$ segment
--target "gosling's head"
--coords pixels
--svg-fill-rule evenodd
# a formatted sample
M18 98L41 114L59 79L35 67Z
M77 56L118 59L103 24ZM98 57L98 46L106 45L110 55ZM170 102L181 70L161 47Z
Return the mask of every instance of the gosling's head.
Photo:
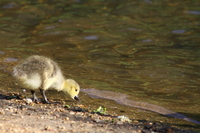
M64 85L63 91L68 94L69 94L69 95L71 98L76 100L79 101L78 95L80 90L80 87L77 82L71 79L66 79Z

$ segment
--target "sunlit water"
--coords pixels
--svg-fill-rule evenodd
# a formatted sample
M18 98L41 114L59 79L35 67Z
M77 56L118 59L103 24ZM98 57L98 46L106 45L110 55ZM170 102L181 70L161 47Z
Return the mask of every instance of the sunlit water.
M17 2L13 1L0 1L0 53L1 59L0 66L2 83L1 84L7 88L16 88L9 74L13 67L18 61L30 55L37 54L48 56L57 61L65 74L66 78L72 78L79 82L82 88L94 88L99 90L110 91L128 95L128 100L143 102L160 106L170 110L174 112L178 112L196 120L200 121L200 68L200 46L200 32L199 28L200 22L200 1L196 0L186 1L162 1L158 0L130 1L115 0L111 1L84 0L58 1L53 0L48 2L42 1L36 1L30 2L21 0ZM111 110L113 106L121 110L126 110L125 114L131 116L135 108L122 109L127 107L125 106L117 105L104 99L101 105ZM162 121L183 126L195 126L194 124L179 120L162 117ZM89 105L99 105L99 99L92 99L81 92L82 103ZM146 113L140 113L143 116L132 116L137 119L147 119ZM151 120L158 120L159 114L152 114Z

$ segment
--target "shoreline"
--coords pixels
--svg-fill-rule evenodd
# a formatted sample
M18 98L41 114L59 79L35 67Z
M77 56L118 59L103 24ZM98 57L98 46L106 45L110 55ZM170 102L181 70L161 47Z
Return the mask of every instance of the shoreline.
M200 124L200 122L194 119L189 118L189 117L184 115L180 113L175 112L160 106L152 104L146 102L134 101L127 99L128 96L127 95L114 92L109 91L105 91L94 89L83 89L81 90L91 96L96 97L103 99L107 99L112 100L119 104L127 106L141 109L145 110L149 110L149 111L158 113L159 114L166 116L183 120L196 124Z
M85 132L89 133L96 132L101 133L105 132L112 133L122 132L131 133L147 133L151 132L168 133L177 133L175 132L183 133L188 133L186 132L194 133L198 133L190 130L181 129L159 122L155 122L143 120L126 120L118 119L117 116L113 116L109 114L103 115L105 114L91 112L83 105L75 105L71 107L66 106L63 101L59 101L55 104L45 104L39 103L37 104L33 103L27 104L19 93L11 92L4 92L0 91L0 107L1 105L0 114L1 119L0 122L0 131L3 133L19 132L22 133L24 132L29 133L35 132L39 133L52 132L76 132L80 133Z

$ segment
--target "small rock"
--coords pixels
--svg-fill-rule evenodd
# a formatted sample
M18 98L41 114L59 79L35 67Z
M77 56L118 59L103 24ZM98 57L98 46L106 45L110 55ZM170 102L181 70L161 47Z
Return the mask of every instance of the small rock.
M128 117L124 116L119 116L117 117L120 121L125 122L131 122L131 121Z
M151 123L150 121L149 125L153 125L152 121Z
M76 115L82 116L84 114L81 112L76 112Z
M9 111L9 109L7 108L4 110Z
M5 114L4 111L0 111L0 114L3 115Z
M93 120L98 123L102 121L103 120L97 119Z
M124 123L121 121L117 121L116 125L117 124L122 125Z
M65 127L63 126L58 126L59 129L65 129Z
M76 113L72 111L71 110L70 114L73 115Z
M61 116L59 114L55 114L55 117L58 118Z
M28 98L26 98L25 101L28 105L29 104L33 102L32 99Z
M50 126L46 126L45 125L44 130L49 130L47 131L51 130Z
M41 116L40 119L45 119L45 117L43 116Z
M75 121L71 121L71 123L77 123Z
M66 117L64 120L68 121L69 119L69 117Z

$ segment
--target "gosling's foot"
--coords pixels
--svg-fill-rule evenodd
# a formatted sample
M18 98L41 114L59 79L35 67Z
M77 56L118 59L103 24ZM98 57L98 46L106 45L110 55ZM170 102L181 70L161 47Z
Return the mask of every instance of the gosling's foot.
M41 100L37 98L33 98L33 100L32 101L38 104L39 102L40 104Z
M36 98L35 100L33 97L33 102L37 103L38 105L38 103L47 104L56 104L54 102L50 102L46 99L47 100L43 100Z
M45 104L51 104L51 102L50 102L46 99L42 100L42 103Z
M43 103L50 104L50 103L47 98L45 94L45 90L44 89L40 89L40 91L43 97L43 101L44 99Z
M34 90L31 90L31 92L33 96L33 102L37 103L41 102L37 97Z

